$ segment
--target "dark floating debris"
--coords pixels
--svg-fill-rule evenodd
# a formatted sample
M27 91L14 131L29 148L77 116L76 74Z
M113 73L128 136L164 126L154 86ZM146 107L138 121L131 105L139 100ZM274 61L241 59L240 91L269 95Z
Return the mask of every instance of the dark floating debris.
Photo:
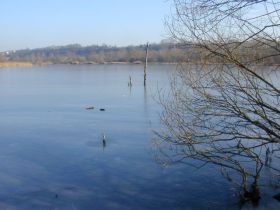
M279 193L275 195L272 197L280 202L280 193Z
M100 111L105 111L105 109L103 108L101 108Z
M89 110L95 109L94 108L94 106L88 106L84 109Z

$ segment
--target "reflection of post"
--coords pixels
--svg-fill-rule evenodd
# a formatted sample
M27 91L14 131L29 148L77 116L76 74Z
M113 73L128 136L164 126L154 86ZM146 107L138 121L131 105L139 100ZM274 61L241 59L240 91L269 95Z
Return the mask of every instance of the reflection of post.
M148 101L147 96L147 89L145 85L144 88L144 109L146 115L147 113L148 108L147 105L148 107L147 103L147 99Z
M128 85L130 88L132 85L132 80L131 76L129 76L129 80Z
M132 79L130 75L129 74L129 79L128 86L130 90L130 94L131 93L132 83Z
M149 97L148 95L146 86L144 86L144 111L145 117L148 123L149 127L151 127L151 120L149 116L149 110L148 103Z
M146 49L145 66L144 64L144 86L146 86L146 73L147 69L148 55L149 42L147 42Z

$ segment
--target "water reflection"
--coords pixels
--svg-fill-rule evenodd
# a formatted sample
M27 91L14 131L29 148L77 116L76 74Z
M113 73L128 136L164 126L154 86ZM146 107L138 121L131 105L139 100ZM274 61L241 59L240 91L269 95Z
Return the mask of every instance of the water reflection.
M164 111L161 117L162 123L165 129L158 134L158 139L155 143L159 152L160 159L163 164L171 164L185 163L193 166L198 169L210 164L216 166L221 172L224 177L235 186L241 205L249 201L255 208L259 205L261 194L262 186L267 186L267 177L275 175L279 173L279 164L277 154L279 151L279 144L274 141L274 137L269 131L274 129L276 136L279 130L273 126L275 122L278 126L278 122L277 114L274 110L278 107L277 94L271 94L275 90L270 90L267 85L249 75L244 76L235 68L229 68L223 71L223 65L213 65L209 67L199 69L191 65L186 65L174 75L171 85L169 94L161 95L160 101ZM274 160L272 164L267 164L273 155ZM274 111L268 111L266 107L270 107ZM267 100L264 105L258 101L263 101ZM274 147L274 153L270 152Z

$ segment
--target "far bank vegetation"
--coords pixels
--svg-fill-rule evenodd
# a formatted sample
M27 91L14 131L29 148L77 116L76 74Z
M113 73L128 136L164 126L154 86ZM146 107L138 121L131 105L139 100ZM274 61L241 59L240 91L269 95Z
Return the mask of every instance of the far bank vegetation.
M74 45L61 46L57 47L51 47L35 49L27 49L2 53L0 61L19 62L29 62L35 64L86 64L84 63L92 64L96 63L100 64L107 63L131 63L140 64L145 61L145 45L122 47L107 46L107 45L98 46L96 45L84 47L75 43ZM183 61L185 57L185 53L186 47L182 48L182 47L175 44L152 44L149 48L149 62L160 63L175 63Z
M121 63L129 63L140 64L145 62L145 45L121 47L110 46L104 45L100 46L96 45L88 46L82 46L78 44L73 44L74 45L48 47L35 49L28 49L4 52L0 53L0 67L11 64L12 66L17 65L29 65L34 64L38 65L43 64L88 64ZM152 63L200 63L216 64L224 61L217 54L210 53L204 49L200 49L193 43L186 43L182 44L174 43L166 43L165 42L158 44L151 44L149 47L149 62ZM234 47L239 44L237 41L229 40L226 47L232 50L232 54L242 60L243 62L255 60L257 64L264 65L280 65L280 56L276 53L268 58L263 59L266 54L271 55L273 48L268 48L263 45L255 46L259 49L255 51L248 50L251 46L240 48ZM252 42L247 45L256 45Z

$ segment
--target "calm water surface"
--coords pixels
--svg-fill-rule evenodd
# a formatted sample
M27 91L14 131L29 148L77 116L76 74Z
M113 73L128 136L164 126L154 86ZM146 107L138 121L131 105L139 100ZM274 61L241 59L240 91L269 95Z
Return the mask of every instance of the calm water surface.
M79 66L60 65L19 69L0 69L0 205L0 209L58 209L62 210L75 209L230 209L238 209L238 202L229 183L220 176L219 172L210 166L197 170L184 165L176 165L164 167L157 163L152 143L154 136L153 131L160 128L159 120L160 106L155 102L154 97L160 89L168 86L170 76L175 67L170 65L149 65L148 85L145 90L143 86L143 67L139 65L85 65ZM279 205L275 200L267 198L265 202L260 203L259 209L278 209ZM130 89L127 84L130 76L132 77L133 85ZM92 104L96 108L90 111L84 108ZM103 132L106 136L106 146L102 142ZM99 111L100 107L107 110L103 112ZM248 205L243 208L250 209L253 207Z

